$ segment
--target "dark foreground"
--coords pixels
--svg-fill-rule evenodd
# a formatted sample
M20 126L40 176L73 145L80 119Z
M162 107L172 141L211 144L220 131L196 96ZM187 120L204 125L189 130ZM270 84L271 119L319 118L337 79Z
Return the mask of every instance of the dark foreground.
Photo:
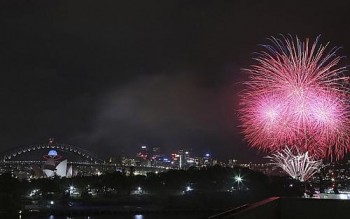
M338 219L349 218L350 212L350 200L330 199L322 199L300 198L291 198L272 197L250 205L246 205L239 208L233 209L208 218L211 219L245 219L249 218L254 219L262 218L267 219L298 219L302 218L315 219Z
M92 219L116 218L135 218L139 219L158 218L205 218L211 215L227 210L245 203L254 201L254 197L252 197L248 191L238 191L234 192L221 192L197 194L173 195L156 196L150 195L139 195L120 197L115 197L107 199L75 200L55 200L53 205L35 205L28 203L22 206L21 214L23 218L47 218L52 219L72 217L73 218L88 218Z

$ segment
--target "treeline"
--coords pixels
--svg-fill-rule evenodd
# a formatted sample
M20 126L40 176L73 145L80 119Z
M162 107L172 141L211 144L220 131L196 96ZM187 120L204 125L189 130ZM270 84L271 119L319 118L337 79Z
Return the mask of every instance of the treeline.
M232 199L238 199L245 200L250 202L263 199L270 196L300 195L301 185L287 177L271 176L267 176L259 172L255 172L247 168L237 167L233 168L216 166L205 168L190 168L186 170L170 170L166 172L154 173L148 173L147 176L133 174L133 169L126 171L109 173L105 173L99 176L81 176L70 178L42 178L27 180L19 180L13 177L8 173L0 175L0 212L20 208L20 200L27 196L32 190L39 190L42 199L66 199L70 197L69 189L73 186L80 194L78 198L83 199L92 199L91 191L97 192L99 198L103 198L123 196L128 196L134 194L147 194L151 196L174 196L181 195L185 197L195 196L199 197L214 197L215 195L219 197L229 197ZM124 174L131 171L130 175ZM241 177L239 182L236 177ZM199 199L198 202L205 201ZM205 196L205 194L210 194L209 196Z

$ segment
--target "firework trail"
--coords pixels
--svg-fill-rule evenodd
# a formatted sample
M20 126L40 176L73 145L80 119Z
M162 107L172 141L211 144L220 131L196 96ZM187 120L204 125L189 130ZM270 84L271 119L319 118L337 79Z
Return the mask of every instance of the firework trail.
M343 75L347 68L340 65L341 57L336 55L337 48L327 50L327 45L318 44L318 38L311 44L308 39L302 42L297 38L283 37L281 39L271 38L272 45L264 45L264 50L257 54L256 64L245 70L249 73L249 80L245 82L246 88L241 96L240 118L244 135L250 145L268 151L276 151L281 150L286 146L296 146L299 151L320 157L333 156L337 159L342 158L349 149L349 132L350 124L348 90L348 78Z
M265 157L270 159L271 163L281 168L294 179L296 179L302 182L306 181L314 175L319 170L322 165L322 160L316 160L313 156L309 156L308 152L304 153L300 153L297 148L294 150L298 152L293 152L290 148L286 148L281 151L273 153L272 156Z

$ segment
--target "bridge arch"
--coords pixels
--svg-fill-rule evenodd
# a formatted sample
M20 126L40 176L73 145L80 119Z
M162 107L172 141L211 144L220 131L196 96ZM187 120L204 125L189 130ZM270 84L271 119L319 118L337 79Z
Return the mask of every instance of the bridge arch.
M92 163L103 163L103 160L99 158L94 154L86 150L79 147L67 144L39 144L37 145L32 145L20 146L9 150L1 154L0 155L1 160L2 158L2 162L10 161L17 156L26 153L33 151L48 149L55 149L57 150L69 152L79 156L87 160Z

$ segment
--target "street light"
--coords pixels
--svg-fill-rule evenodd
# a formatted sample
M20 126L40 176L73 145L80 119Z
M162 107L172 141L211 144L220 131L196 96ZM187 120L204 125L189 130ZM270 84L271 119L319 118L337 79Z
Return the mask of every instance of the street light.
M238 176L235 177L236 182L238 182L238 183L242 182L243 178L242 180L242 177Z
M238 175L234 177L235 181L236 183L237 181L238 189L239 191L240 189L240 183L242 183L243 179L240 175Z
M72 185L70 185L69 189L69 193L71 197L72 195L74 190L74 186Z

